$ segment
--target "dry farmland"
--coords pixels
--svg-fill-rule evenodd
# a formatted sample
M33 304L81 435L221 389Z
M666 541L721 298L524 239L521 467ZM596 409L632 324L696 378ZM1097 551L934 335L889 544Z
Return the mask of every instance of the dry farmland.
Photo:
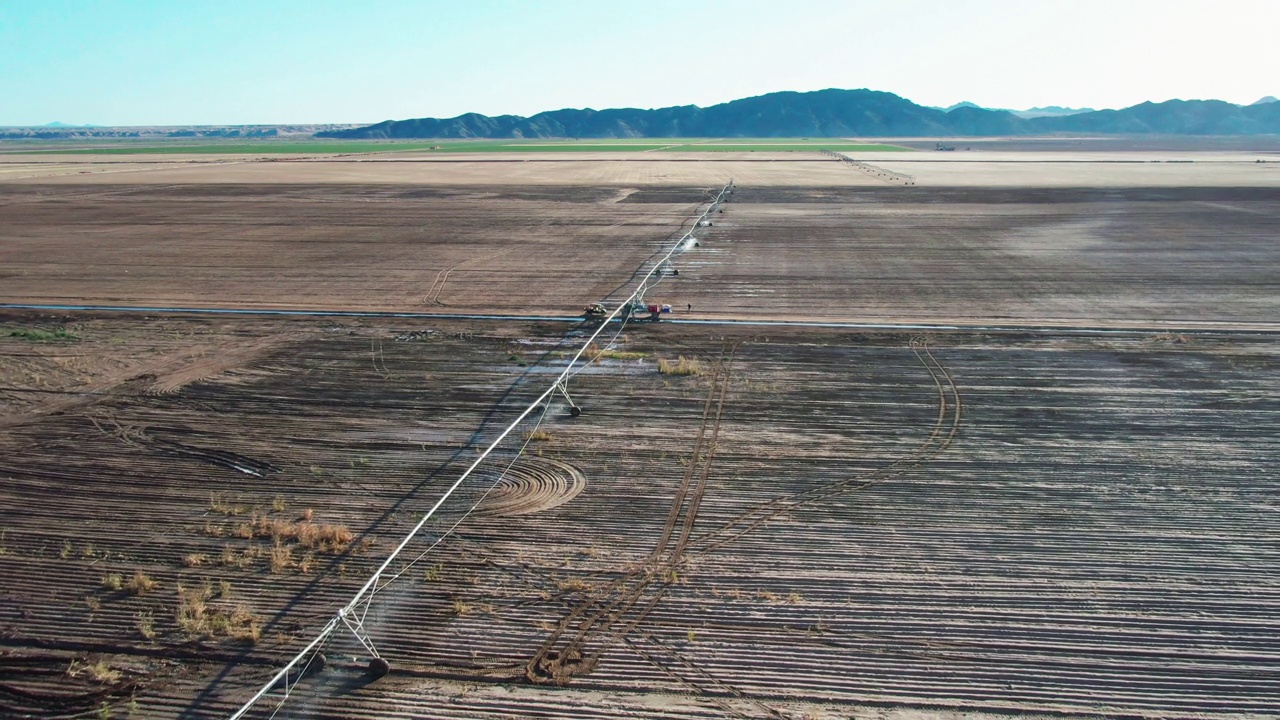
M564 320L590 301L624 298L721 183L735 177L738 190L646 297L676 306L668 322L607 327L568 386L580 416L559 396L517 426L405 548L359 616L368 640L392 666L381 679L367 674L369 652L341 627L292 675L277 718L698 718L1273 717L1280 706L1280 516L1275 465L1280 452L1280 185L1245 151L1212 150L1213 172L1184 174L1191 148L1140 152L1149 182L1101 151L1078 156L1088 172L1011 149L1018 173L990 172L918 152L884 175L808 153L631 160L605 155L518 165L487 157L190 162L164 159L107 172L74 157L42 160L0 184L0 347L0 714L13 717L221 718L232 714L331 619L438 498L567 365L593 326ZM414 313L409 316L175 314L177 307ZM153 307L145 312L16 308L12 305ZM267 718L284 697L282 684L248 715Z

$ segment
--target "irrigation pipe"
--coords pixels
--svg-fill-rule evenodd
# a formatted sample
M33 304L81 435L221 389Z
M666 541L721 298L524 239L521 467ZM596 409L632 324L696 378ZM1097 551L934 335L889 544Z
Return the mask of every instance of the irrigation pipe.
M732 179L711 201L708 207L695 220L691 228L680 237L660 260L653 264L633 292L608 314L549 387L527 406L486 448L445 492L396 547L347 604L334 615L315 638L286 664L251 698L228 719L237 720L243 717L281 682L285 680L285 696L281 702L288 699L290 688L288 682L289 672L316 650L340 625L345 625L374 657L379 657L369 640L362 635L364 614L356 612L361 603L369 603L378 590L378 582L387 570L439 509L494 449L532 413L558 391L565 392L564 385L573 374L574 367L586 351L609 324L625 311L630 315L633 302L642 297L648 282L672 258L686 250L686 245L705 221L734 189Z

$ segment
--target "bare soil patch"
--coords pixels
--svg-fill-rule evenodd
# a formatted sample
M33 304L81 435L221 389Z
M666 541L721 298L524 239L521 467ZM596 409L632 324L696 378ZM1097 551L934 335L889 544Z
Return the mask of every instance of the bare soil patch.
M396 671L369 685L353 642L341 635L327 649L329 667L299 686L290 710L356 718L385 716L386 709L444 717L497 718L551 711L597 718L672 717L848 716L876 705L1027 714L1236 717L1268 713L1275 701L1276 511L1268 468L1274 456L1280 362L1274 339L1257 337L909 335L820 331L752 333L632 327L617 342L640 357L606 362L573 382L582 417L552 407L527 465L483 512L465 516L512 457L504 453L457 496L414 548L461 520L457 536L411 567L371 607L366 626ZM559 327L245 320L212 327L190 319L92 325L81 342L186 330L289 339L221 374L155 395L142 383L12 427L1 471L6 679L5 711L40 715L136 705L146 717L223 717L348 596L420 512L539 386L540 368L563 362ZM656 358L674 350L702 361L701 375L674 377L658 372ZM140 572L155 584L144 593L116 590L103 578ZM110 674L47 672L101 659ZM216 631L220 617L242 619L235 634ZM191 623L197 597L205 626Z
M1066 322L1098 326L1129 323L1273 323L1280 314L1280 253L1272 239L1280 230L1280 191L1267 188L1070 188L1056 189L887 187L875 189L803 188L741 188L698 250L679 261L680 275L663 288L667 301L682 309L692 303L695 317L773 317L910 322Z
M572 315L619 290L636 269L682 230L707 191L696 186L615 188L175 185L163 188L18 186L0 208L6 238L1 250L4 301L28 303ZM1280 191L1269 188L957 188L880 186L873 188L742 188L693 247L654 291L652 299L693 311L693 318L729 317L856 321L1145 325L1164 323L1267 324L1280 317L1280 259L1270 238L1280 231Z
M857 173L849 173L816 152L772 153L625 153L469 154L433 155L406 153L378 156L319 157L313 158L189 157L127 161L64 156L0 156L0 182L46 185L117 184L165 185L176 184L280 184L473 185L496 186L529 185L590 186L680 185L723 186L730 178L753 185L814 185L856 186L874 184Z
M276 308L575 314L587 303L608 295L683 225L706 194L704 188L684 187L645 201L614 202L617 190L600 188L514 187L484 189L412 187L179 185L161 188L114 186L101 195L92 187L15 187L0 207L4 241L0 248L0 298L7 302L185 307Z
M559 396L512 433L409 546L360 618L392 672L374 683L366 672L368 652L343 630L327 642L280 716L493 718L823 718L1191 717L1225 720L1271 716L1280 701L1280 563L1274 469L1280 425L1276 191L1265 182L1122 186L1102 178L1080 187L1007 187L975 175L969 187L885 186L837 162L685 161L648 166L604 158L558 163L263 163L122 173L156 182L9 182L0 196L0 300L26 302L563 314L632 287L638 270L682 231L711 186L739 163L777 181L740 186L646 299L674 304L676 318L965 321L978 325L1061 325L1058 331L879 332L824 328L635 323L597 340L598 362L569 380L579 417ZM334 317L276 318L0 311L0 690L0 716L226 718L324 625L459 474L558 374L590 328L575 323Z

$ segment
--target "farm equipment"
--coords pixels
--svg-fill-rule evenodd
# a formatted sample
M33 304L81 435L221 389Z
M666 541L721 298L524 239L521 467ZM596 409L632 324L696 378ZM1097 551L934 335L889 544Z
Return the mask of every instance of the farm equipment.
M661 314L673 312L670 304L649 304L646 308L649 314L649 320L655 322L660 321L661 317Z
M635 301L623 306L620 310L620 317L623 322L634 319L641 319L643 313L647 313L649 321L659 321L661 314L672 312L672 306L668 304L646 303L642 301ZM588 320L598 320L607 317L609 312L603 303L593 303L584 308L583 317Z

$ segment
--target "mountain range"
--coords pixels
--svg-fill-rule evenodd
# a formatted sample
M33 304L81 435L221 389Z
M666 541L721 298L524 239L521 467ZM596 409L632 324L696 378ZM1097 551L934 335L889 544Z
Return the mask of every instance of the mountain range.
M355 139L422 138L504 138L811 137L971 136L1041 135L1082 133L1121 134L1238 135L1280 134L1280 102L1263 102L1242 106L1217 100L1174 100L1158 103L1147 102L1119 110L1075 110L1054 107L1015 112L962 103L947 110L919 105L892 93L862 89L831 89L809 92L779 92L703 107L691 105L652 109L567 109L544 112L528 117L512 115L490 116L472 113L446 119L389 120L369 126L320 132L316 136Z
M352 124L327 124L239 125L169 126L121 126L71 125L55 122L39 126L26 126L0 127L0 141L12 140L25 141L122 139L127 140L166 140L172 138L195 139L239 139L310 138L319 132L353 128Z
M1017 110L997 108L984 108L972 102L964 101L945 108L935 108L948 112L963 107L967 107L991 110L1005 110L1021 118L1028 118L1050 116L1061 116L1079 114L1087 112L1093 112L1094 108L1070 108L1058 106L1035 107L1024 110Z

